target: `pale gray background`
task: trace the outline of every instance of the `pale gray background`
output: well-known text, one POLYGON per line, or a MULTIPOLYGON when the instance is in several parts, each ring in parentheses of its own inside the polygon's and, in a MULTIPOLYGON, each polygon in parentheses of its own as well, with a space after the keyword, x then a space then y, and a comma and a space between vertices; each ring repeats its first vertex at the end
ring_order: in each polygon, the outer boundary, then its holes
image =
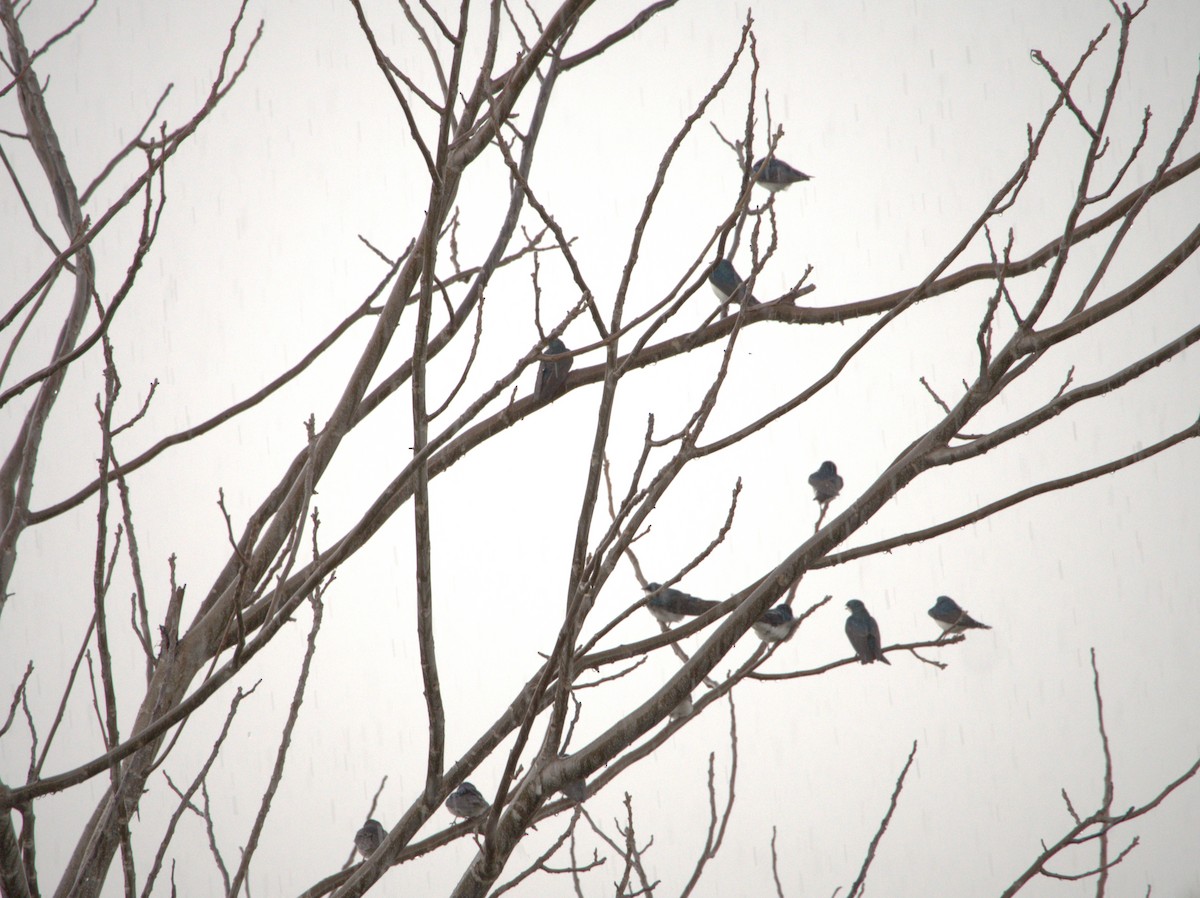
MULTIPOLYGON (((945 592, 995 628, 946 653, 944 672, 908 659, 783 684, 750 684, 737 692, 740 760, 734 823, 698 894, 772 894, 768 842, 776 824, 787 896, 826 895, 853 879, 913 739, 919 756, 872 872, 871 896, 995 895, 1070 824, 1058 790, 1089 813, 1103 785, 1087 649, 1098 650, 1121 807, 1145 801, 1200 754, 1195 443, 1113 476, 1027 503, 953 536, 806 577, 798 604, 836 596, 768 666, 783 671, 845 657, 843 601, 864 598, 890 643, 936 634, 924 611, 945 592)), ((117 447, 122 458, 250 393, 297 359, 373 286, 384 270, 355 235, 399 252, 422 216, 428 186, 400 116, 345 3, 260 0, 247 17, 268 22, 246 78, 167 170, 168 207, 157 246, 113 330, 129 414, 153 377, 162 382, 148 417, 117 447)), ((918 283, 1013 170, 1054 91, 1028 54, 1036 46, 1064 72, 1112 14, 1106 2, 874 2, 858 4, 762 3, 755 10, 763 86, 786 135, 779 154, 816 178, 778 198, 782 250, 759 279, 759 295, 782 293, 811 262, 818 306, 871 297, 918 283)), ((434 481, 435 596, 451 760, 508 701, 555 639, 598 390, 574 392, 434 481)), ((736 530, 683 587, 721 600, 767 570, 809 533, 816 513, 804 478, 825 456, 838 460, 849 502, 938 412, 916 379, 923 375, 949 400, 977 363, 973 340, 986 288, 911 311, 828 392, 728 455, 696 465, 666 500, 637 551, 650 577, 665 580, 717 532, 736 476, 746 480, 736 530)), ((337 575, 289 767, 250 880, 255 896, 293 895, 341 865, 381 776, 390 777, 377 816, 389 827, 419 789, 425 762, 424 716, 413 624, 411 512, 405 509, 337 575)), ((733 52, 745 7, 727 2, 683 2, 599 62, 565 76, 551 105, 531 184, 570 235, 604 306, 617 282, 630 233, 662 150, 733 52)), ((131 136, 166 82, 177 84, 163 114, 180 123, 206 94, 234 5, 109 2, 38 66, 68 158, 82 184, 131 136)), ((190 590, 185 622, 228 551, 216 489, 241 523, 303 442, 302 419, 326 415, 367 329, 360 326, 326 364, 229 428, 174 451, 132 479, 144 569, 161 615, 170 552, 190 590)), ((921 477, 854 538, 856 544, 940 521, 1027 485, 1122 455, 1186 425, 1196 414, 1200 356, 1193 350, 1114 397, 1081 408, 982 459, 921 477)), ((89 612, 95 501, 23 537, 18 579, 0 628, 0 683, 8 696, 29 657, 38 665, 29 693, 43 738, 89 612)), ((716 705, 661 752, 586 804, 608 822, 631 791, 653 875, 677 893, 705 837, 707 753, 728 770, 728 712, 716 705)), ((734 136, 743 129, 748 80, 745 66, 685 146, 669 179, 635 277, 633 297, 646 306, 678 278, 735 195, 740 174, 707 122, 734 136)), ((1113 127, 1112 172, 1151 103, 1154 131, 1127 187, 1149 178, 1188 100, 1200 49, 1200 10, 1193 0, 1156 0, 1137 23, 1113 127)), ((246 704, 210 781, 222 850, 235 864, 268 773, 308 625, 307 615, 240 678, 266 681, 246 704)), ((1193 259, 1145 302, 1063 351, 980 423, 1001 423, 1050 397, 1073 363, 1080 384, 1121 366, 1196 321, 1200 268, 1193 259)), ((733 430, 819 374, 869 322, 819 328, 760 325, 745 333, 713 429, 733 430)), ((1114 873, 1112 895, 1199 896, 1200 787, 1192 783, 1126 833, 1143 843, 1114 873)), ((326 545, 343 532, 403 463, 409 447, 409 401, 400 395, 354 435, 318 490, 326 545)), ((95 351, 66 382, 42 455, 34 507, 58 501, 95 476, 100 358, 95 351)), ((628 379, 614 424, 614 475, 628 475, 649 410, 666 431, 684 421, 720 360, 718 345, 628 379)), ((1011 218, 1018 257, 1054 237, 1074 187, 1083 134, 1064 119, 1047 145, 1025 202, 1011 218)), ((477 384, 488 384, 534 341, 528 268, 519 266, 491 287, 477 384)), ((1105 280, 1115 290, 1194 226, 1200 190, 1190 184, 1152 205, 1105 280)), ((106 780, 40 803, 39 865, 50 888, 106 780)), ((459 191, 464 259, 486 246, 508 183, 494 151, 459 191)), ((577 745, 643 699, 678 663, 660 652, 634 677, 585 698, 577 745)), ((446 894, 475 848, 467 841, 386 874, 379 895, 446 894)), ((20 290, 45 264, 45 248, 22 233, 24 214, 9 187, 0 192, 0 271, 20 290)), ((101 752, 88 691, 78 687, 48 774, 101 752)), ((201 825, 190 819, 175 846, 181 895, 216 893, 201 825)), ((431 85, 427 61, 392 5, 370 7, 379 36, 395 60, 431 85)), ((229 691, 193 722, 165 769, 188 782, 223 716, 229 691)), ((129 216, 97 244, 102 291, 123 277, 136 222, 129 216)), ((160 775, 143 804, 135 845, 152 852, 172 803, 160 775)), ((639 7, 610 2, 587 14, 576 38, 583 48, 639 7)), ((31 45, 59 29, 77 11, 40 3, 23 20, 31 45)), ((1114 28, 1076 97, 1098 110, 1116 37, 1114 28)), ((576 301, 564 267, 550 261, 542 271, 553 313, 576 301)), ((628 568, 601 595, 597 623, 638 594, 628 568)), ((28 757, 19 732, 3 742, 3 779, 19 783, 28 757)), ((118 673, 140 699, 142 664, 127 639, 118 673)), ((1028 896, 1090 895, 1091 887, 1038 881, 1028 896)), ((514 872, 556 833, 547 824, 512 859, 514 872)), ((430 373, 439 398, 458 376, 452 355, 430 373)), ((613 636, 633 639, 657 627, 640 611, 613 636)), ((617 860, 590 877, 589 895, 609 891, 617 860)), ((540 879, 522 894, 565 894, 568 881, 540 879)), ((499 757, 471 778, 487 793, 499 772, 499 757)), ((1090 850, 1054 866, 1065 873, 1094 866, 1090 850)), ((18 356, 29 367, 43 359, 45 333, 18 356)), ((1016 301, 1028 304, 1041 280, 1015 283, 1016 301)), ((35 164, 15 150, 28 184, 42 185, 35 164)), ((565 334, 569 346, 592 339, 581 321, 565 334)), ((0 127, 21 129, 10 97, 0 127)), ((127 577, 111 593, 118 610, 130 591, 127 577)), ((731 668, 756 642, 747 636, 728 660, 731 668)), ((3 410, 0 425, 10 435, 18 415, 3 410)))

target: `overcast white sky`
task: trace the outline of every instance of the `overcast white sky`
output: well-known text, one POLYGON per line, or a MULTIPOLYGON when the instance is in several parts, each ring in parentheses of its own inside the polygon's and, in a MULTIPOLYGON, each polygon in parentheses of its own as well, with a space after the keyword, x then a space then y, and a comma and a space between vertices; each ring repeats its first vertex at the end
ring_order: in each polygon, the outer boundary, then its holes
MULTIPOLYGON (((1088 814, 1103 789, 1088 648, 1098 653, 1120 808, 1144 802, 1200 756, 1197 447, 1192 441, 1118 474, 1020 505, 961 533, 806 576, 796 606, 835 596, 768 665, 783 672, 846 657, 844 601, 863 598, 890 643, 937 635, 925 611, 944 592, 995 628, 943 653, 944 671, 897 654, 893 663, 738 689, 738 796, 729 835, 697 895, 773 894, 768 844, 776 826, 787 898, 829 894, 853 880, 913 739, 919 755, 871 873, 870 896, 996 895, 1070 824, 1059 790, 1088 814)), ((167 170, 167 209, 156 248, 112 330, 129 413, 154 377, 162 382, 146 420, 117 446, 122 459, 251 393, 301 356, 368 293, 385 271, 356 235, 397 254, 425 212, 426 176, 346 2, 254 0, 247 19, 266 19, 265 35, 241 84, 167 170)), ((781 250, 759 278, 756 294, 775 297, 812 264, 813 306, 870 298, 919 283, 1013 171, 1054 90, 1028 53, 1037 47, 1063 72, 1113 15, 1105 1, 874 0, 857 4, 763 3, 754 9, 763 87, 786 134, 778 155, 815 177, 777 198, 781 250)), ((838 461, 849 503, 939 414, 918 380, 922 375, 950 402, 978 366, 974 338, 987 290, 926 302, 898 322, 828 390, 757 437, 690 470, 661 504, 637 553, 650 579, 667 580, 714 536, 738 476, 745 483, 732 536, 681 587, 721 600, 770 570, 810 532, 816 514, 805 479, 825 457, 838 461)), ((452 762, 498 714, 552 646, 559 623, 599 389, 575 390, 433 482, 436 611, 452 762)), ((289 766, 250 881, 256 897, 295 895, 342 864, 380 779, 389 777, 377 816, 389 828, 421 788, 426 742, 413 614, 411 513, 406 507, 337 576, 289 766)), ((746 13, 742 4, 684 1, 598 61, 561 79, 530 181, 569 236, 602 305, 612 298, 642 201, 666 144, 726 64, 746 13)), ((167 557, 175 552, 191 615, 228 552, 216 491, 243 522, 304 443, 303 419, 325 419, 369 330, 360 326, 325 362, 267 405, 213 435, 173 450, 132 480, 143 566, 159 613, 166 603, 167 557)), ((67 157, 82 186, 137 129, 166 83, 176 84, 163 113, 178 125, 206 94, 235 5, 108 1, 38 66, 67 157)), ((1196 418, 1200 357, 1193 349, 1120 393, 1080 408, 978 460, 921 476, 851 540, 852 546, 940 521, 1024 487, 1146 447, 1196 418)), ((9 695, 32 657, 31 706, 44 736, 90 613, 95 501, 24 535, 13 595, 0 622, 0 695, 9 695)), ((655 756, 586 804, 609 824, 630 791, 653 876, 677 894, 706 836, 708 753, 729 770, 727 705, 716 704, 655 756)), ((630 300, 647 308, 682 275, 736 195, 740 172, 707 123, 732 136, 744 127, 749 71, 744 64, 679 154, 642 253, 630 300)), ((1154 0, 1135 26, 1105 171, 1114 172, 1151 104, 1151 138, 1120 194, 1151 175, 1187 104, 1200 55, 1200 7, 1192 0, 1154 0)), ((223 851, 236 860, 267 778, 308 626, 307 614, 240 678, 245 687, 262 677, 209 781, 223 851)), ((1017 417, 1051 396, 1074 364, 1076 385, 1116 370, 1196 323, 1200 265, 1192 258, 1149 298, 1078 343, 1048 354, 1033 377, 978 421, 980 428, 1017 417)), ((871 323, 813 327, 761 324, 744 333, 711 432, 733 431, 815 378, 871 323)), ((1113 873, 1112 894, 1199 897, 1200 784, 1192 783, 1123 834, 1142 843, 1113 873)), ((397 396, 350 438, 317 495, 328 545, 405 462, 411 425, 407 397, 397 396)), ((666 433, 686 421, 721 359, 717 344, 629 377, 618 401, 612 455, 615 478, 628 476, 650 411, 666 433)), ((94 476, 100 357, 94 353, 65 383, 42 456, 34 508, 65 498, 94 476)), ((1018 257, 1056 236, 1073 191, 1084 140, 1064 118, 1011 224, 1018 257)), ((489 292, 484 347, 469 386, 487 387, 535 341, 528 265, 497 279, 489 292)), ((1109 270, 1101 294, 1124 285, 1195 227, 1200 188, 1190 183, 1153 204, 1109 270)), ((102 777, 39 808, 41 888, 52 889, 103 784, 102 777)), ((508 181, 495 152, 463 181, 460 253, 473 265, 501 215, 508 181)), ((630 678, 584 694, 578 746, 651 694, 678 665, 663 651, 630 678)), ((11 186, 0 191, 0 268, 14 298, 47 262, 11 186)), ((467 840, 388 873, 375 895, 446 894, 475 849, 467 840)), ((101 751, 89 694, 77 686, 50 774, 101 751)), ((431 83, 425 56, 391 3, 367 7, 386 50, 424 84, 431 83)), ((179 894, 216 894, 202 827, 190 820, 177 844, 179 894)), ((188 782, 223 716, 229 692, 193 723, 165 770, 188 782)), ((102 293, 123 278, 137 222, 128 219, 97 244, 102 293)), ((172 805, 163 778, 152 779, 135 838, 152 852, 172 805)), ((577 301, 565 265, 543 258, 547 321, 577 301)), ((587 13, 575 39, 584 48, 639 8, 617 1, 587 13)), ((623 568, 600 597, 591 632, 639 594, 632 570, 623 568)), ((1075 96, 1096 111, 1109 76, 1116 24, 1075 96)), ((77 10, 43 2, 23 18, 31 45, 59 29, 77 10)), ((0 778, 21 782, 28 750, 15 730, 1 743, 0 778)), ((41 175, 19 142, 3 144, 51 222, 41 175)), ((136 708, 141 668, 130 638, 123 657, 126 729, 136 708)), ((23 374, 44 359, 51 329, 34 330, 13 365, 23 374)), ((1069 308, 1098 251, 1085 248, 1056 308, 1069 308)), ((436 396, 453 386, 466 347, 431 370, 436 396)), ((514 855, 510 871, 527 864, 557 831, 548 825, 514 855)), ((655 631, 641 611, 609 637, 614 645, 655 631)), ((608 850, 586 893, 606 894, 618 863, 608 850)), ((1088 887, 1040 880, 1022 895, 1081 895, 1088 887)), ((1043 282, 1038 274, 1013 283, 1014 301, 1027 307, 1043 282)), ((22 130, 13 96, 0 100, 0 128, 22 130)), ((471 778, 486 794, 500 772, 500 755, 471 778)), ((567 883, 541 879, 522 894, 565 894, 567 883)), ((563 337, 571 347, 594 339, 582 318, 563 337)), ((1096 863, 1083 851, 1053 868, 1075 873, 1096 863)), ((732 669, 757 642, 748 635, 728 658, 732 669)), ((20 415, 0 409, 6 447, 20 415)), ((987 259, 977 243, 963 262, 987 259)))

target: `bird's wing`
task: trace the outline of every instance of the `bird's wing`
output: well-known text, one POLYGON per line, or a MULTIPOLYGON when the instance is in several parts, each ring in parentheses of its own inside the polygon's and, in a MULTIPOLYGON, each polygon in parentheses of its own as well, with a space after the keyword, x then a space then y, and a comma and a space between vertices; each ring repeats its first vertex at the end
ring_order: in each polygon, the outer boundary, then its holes
POLYGON ((952 625, 957 620, 957 614, 952 611, 948 611, 943 604, 938 604, 929 610, 928 614, 936 621, 948 625, 952 625))
POLYGON ((719 603, 715 601, 702 599, 689 595, 685 595, 681 601, 679 609, 682 613, 693 616, 698 616, 717 606, 719 603))
POLYGON ((870 648, 869 634, 862 626, 861 622, 853 617, 846 621, 845 632, 855 652, 860 658, 866 656, 870 648))
POLYGON ((881 650, 881 638, 879 628, 877 623, 873 618, 869 618, 869 639, 874 649, 874 653, 876 657, 880 656, 881 650))

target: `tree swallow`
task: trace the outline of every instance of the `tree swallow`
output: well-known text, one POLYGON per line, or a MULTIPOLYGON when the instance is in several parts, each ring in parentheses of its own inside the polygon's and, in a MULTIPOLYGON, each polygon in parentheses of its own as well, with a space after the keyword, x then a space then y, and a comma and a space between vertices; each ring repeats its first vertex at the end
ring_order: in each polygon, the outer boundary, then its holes
POLYGON ((581 804, 587 797, 587 786, 584 778, 581 778, 565 782, 560 792, 569 800, 575 804, 581 804))
POLYGON ((837 472, 836 465, 831 461, 824 461, 816 472, 810 475, 808 479, 809 484, 814 490, 814 500, 824 505, 838 496, 844 484, 843 478, 837 472))
POLYGON ((475 786, 465 780, 445 801, 445 806, 455 817, 472 818, 479 816, 488 811, 490 806, 475 786))
POLYGON ((662 623, 673 623, 682 620, 684 616, 699 616, 720 603, 715 601, 700 599, 675 588, 663 588, 660 583, 652 582, 644 588, 649 596, 645 607, 662 623))
MULTIPOLYGON (((552 361, 548 360, 541 361, 538 370, 535 385, 535 397, 541 401, 549 401, 558 396, 564 388, 566 379, 572 364, 572 359, 569 355, 552 361)), ((545 351, 546 355, 559 355, 570 352, 560 339, 554 338, 549 341, 545 351)))
POLYGON ((879 661, 891 665, 883 653, 879 628, 877 623, 860 600, 853 599, 847 602, 846 607, 852 612, 845 625, 845 632, 862 665, 879 661))
POLYGON ((670 713, 670 720, 678 720, 691 715, 694 709, 693 702, 689 694, 675 706, 670 713))
POLYGON ((742 279, 738 274, 729 260, 723 258, 717 261, 708 278, 710 284, 722 303, 742 302, 744 295, 747 299, 747 305, 753 306, 759 304, 753 296, 748 294, 742 279))
POLYGON ((991 629, 991 627, 975 620, 951 598, 943 595, 938 597, 935 605, 927 612, 943 630, 942 636, 953 635, 973 628, 991 629))
MULTIPOLYGON (((588 792, 586 782, 584 778, 583 777, 565 782, 560 790, 561 794, 563 795, 574 804, 580 804, 587 798, 588 792)), ((560 753, 558 757, 562 759, 568 756, 560 753)))
POLYGON ((386 831, 378 821, 373 819, 369 819, 355 834, 354 841, 357 851, 365 858, 374 853, 381 845, 386 835, 386 831))
POLYGON ((785 604, 780 604, 763 613, 753 625, 753 629, 763 642, 780 642, 787 641, 794 633, 798 623, 790 607, 785 604))
POLYGON ((764 158, 755 162, 752 167, 752 176, 757 175, 757 184, 774 193, 786 189, 795 183, 811 180, 810 176, 794 168, 782 160, 775 158, 764 158))

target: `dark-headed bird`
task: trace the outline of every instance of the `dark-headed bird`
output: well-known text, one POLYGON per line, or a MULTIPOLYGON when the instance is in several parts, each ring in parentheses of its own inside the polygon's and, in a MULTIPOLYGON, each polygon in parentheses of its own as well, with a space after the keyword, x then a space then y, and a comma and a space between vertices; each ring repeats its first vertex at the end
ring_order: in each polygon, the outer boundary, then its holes
POLYGON ((814 492, 814 500, 823 505, 829 502, 838 496, 844 484, 843 478, 837 472, 836 465, 831 461, 824 461, 818 470, 809 476, 808 481, 814 492))
POLYGON ((935 605, 927 612, 943 630, 942 637, 959 633, 969 629, 991 629, 991 627, 975 620, 951 598, 943 595, 938 597, 935 605))
POLYGON ((790 606, 783 604, 779 604, 763 613, 753 625, 753 629, 763 642, 780 642, 787 641, 794 633, 799 621, 794 616, 790 606))
POLYGON ((488 811, 490 806, 476 787, 469 782, 464 781, 445 801, 445 806, 455 817, 466 818, 472 818, 477 817, 488 811))
POLYGON ((647 608, 655 618, 665 624, 681 621, 684 616, 699 616, 720 603, 715 601, 701 599, 674 588, 663 588, 660 583, 650 582, 644 588, 649 597, 646 603, 647 608))
POLYGON ((851 613, 845 624, 845 632, 862 665, 879 661, 891 665, 883 654, 880 633, 877 623, 860 600, 853 599, 847 602, 846 607, 851 613))
POLYGON ((374 853, 381 845, 386 835, 386 831, 380 823, 373 819, 368 819, 364 825, 355 833, 354 841, 357 851, 365 858, 374 853))
POLYGON ((557 359, 540 361, 535 384, 535 397, 541 401, 551 401, 563 391, 566 379, 572 364, 572 358, 565 354, 570 351, 560 339, 552 338, 547 345, 545 354, 563 356, 557 359))
POLYGON ((749 294, 743 281, 729 260, 722 258, 716 263, 711 272, 708 279, 711 286, 723 303, 735 302, 740 303, 746 297, 746 304, 751 306, 759 304, 755 298, 749 294))
POLYGON ((755 162, 752 167, 752 176, 757 176, 757 184, 774 193, 778 191, 785 190, 793 184, 809 180, 811 177, 777 158, 764 158, 755 162))

